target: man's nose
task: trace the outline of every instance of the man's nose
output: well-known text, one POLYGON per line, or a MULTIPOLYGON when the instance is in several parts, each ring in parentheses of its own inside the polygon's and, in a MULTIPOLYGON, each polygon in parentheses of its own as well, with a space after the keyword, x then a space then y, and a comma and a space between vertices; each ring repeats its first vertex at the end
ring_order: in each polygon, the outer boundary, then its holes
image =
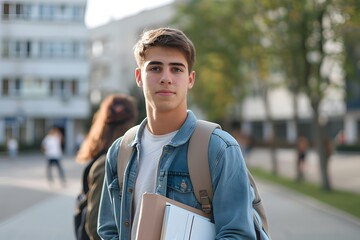
POLYGON ((161 83, 166 84, 171 84, 172 82, 171 74, 170 69, 164 69, 163 73, 161 77, 161 83))

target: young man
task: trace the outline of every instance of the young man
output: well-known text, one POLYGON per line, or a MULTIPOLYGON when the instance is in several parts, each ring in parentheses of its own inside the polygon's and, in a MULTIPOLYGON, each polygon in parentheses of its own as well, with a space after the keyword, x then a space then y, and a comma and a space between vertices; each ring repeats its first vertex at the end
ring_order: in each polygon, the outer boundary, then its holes
MULTIPOLYGON (((132 145, 135 151, 125 173, 124 183, 121 193, 118 186, 117 171, 117 161, 120 139, 116 140, 108 152, 106 164, 106 171, 98 222, 98 233, 104 239, 134 239, 138 220, 141 197, 144 192, 157 193, 196 208, 202 208, 193 193, 187 165, 187 152, 189 140, 196 124, 196 117, 191 111, 187 110, 187 93, 195 84, 195 73, 192 69, 195 59, 195 49, 191 41, 180 30, 168 28, 160 28, 144 32, 141 38, 135 46, 134 52, 138 67, 135 71, 136 83, 144 91, 147 118, 141 123, 132 145)), ((252 203, 254 196, 249 183, 245 163, 238 143, 231 135, 224 131, 217 129, 213 132, 209 145, 209 163, 214 194, 212 203, 213 209, 213 216, 216 227, 216 239, 256 239, 255 234, 252 203)))

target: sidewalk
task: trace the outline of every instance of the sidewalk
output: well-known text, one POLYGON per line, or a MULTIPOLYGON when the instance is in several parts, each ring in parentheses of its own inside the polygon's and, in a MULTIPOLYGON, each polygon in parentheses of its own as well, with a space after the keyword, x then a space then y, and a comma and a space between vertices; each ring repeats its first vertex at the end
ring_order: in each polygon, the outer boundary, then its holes
POLYGON ((65 188, 61 186, 56 170, 54 173, 55 181, 53 185, 49 185, 45 177, 45 161, 42 155, 38 154, 31 154, 29 155, 22 155, 16 159, 10 159, 3 156, 0 159, 0 197, 0 239, 15 240, 27 239, 48 240, 75 240, 73 224, 73 217, 75 202, 75 197, 80 189, 80 177, 83 166, 79 165, 74 162, 73 157, 67 157, 62 160, 67 180, 67 184, 65 188))
MULTIPOLYGON (((18 160, 6 160, 0 157, 0 239, 15 240, 26 239, 49 240, 74 240, 73 223, 73 213, 75 198, 80 186, 80 178, 83 167, 75 163, 71 157, 63 159, 68 181, 68 186, 62 189, 59 184, 50 188, 44 180, 44 162, 41 156, 23 156, 18 160)), ((360 234, 360 220, 349 217, 345 214, 322 204, 310 198, 298 194, 281 187, 258 181, 258 185, 263 199, 269 220, 270 232, 273 240, 319 240, 323 239, 330 240, 356 240, 360 234)), ((261 162, 266 168, 267 150, 255 150, 249 160, 254 164, 261 162), (257 159, 254 157, 262 157, 257 159)), ((291 160, 282 162, 281 171, 285 173, 291 172, 291 160), (286 166, 290 167, 286 172, 286 166)), ((286 157, 292 154, 284 152, 279 155, 286 157)))
MULTIPOLYGON (((316 200, 297 193, 280 186, 275 186, 268 183, 258 181, 258 183, 269 219, 270 224, 270 232, 273 239, 282 240, 298 240, 302 239, 311 240, 323 239, 332 240, 344 239, 354 240, 359 238, 360 224, 360 219, 356 218, 334 208, 323 204, 316 200)), ((360 194, 360 155, 352 154, 344 154, 336 153, 331 158, 329 166, 329 172, 331 184, 334 189, 344 190, 360 194)), ((290 149, 278 149, 276 153, 278 161, 278 174, 291 179, 295 179, 296 173, 295 162, 296 164, 296 152, 290 149)), ((248 166, 257 167, 261 168, 267 171, 271 171, 271 164, 270 153, 268 149, 256 148, 246 158, 248 166)), ((307 159, 306 174, 306 180, 320 185, 320 174, 318 157, 316 153, 312 151, 308 155, 307 159)))
POLYGON ((296 193, 284 188, 259 181, 257 181, 268 217, 270 233, 273 240, 348 240, 354 240, 359 239, 360 233, 360 220, 352 217, 331 207, 328 207, 317 201, 296 193))
MULTIPOLYGON (((331 183, 334 189, 344 190, 360 194, 360 154, 352 154, 336 153, 330 158, 329 169, 330 184, 331 183)), ((291 179, 295 179, 296 173, 296 152, 291 149, 278 149, 276 153, 278 161, 278 174, 287 177, 291 179)), ((269 149, 263 148, 255 148, 249 155, 245 157, 247 163, 249 167, 258 167, 270 171, 272 168, 269 149)), ((318 157, 314 151, 309 151, 306 161, 305 178, 306 180, 320 185, 321 180, 318 157)))

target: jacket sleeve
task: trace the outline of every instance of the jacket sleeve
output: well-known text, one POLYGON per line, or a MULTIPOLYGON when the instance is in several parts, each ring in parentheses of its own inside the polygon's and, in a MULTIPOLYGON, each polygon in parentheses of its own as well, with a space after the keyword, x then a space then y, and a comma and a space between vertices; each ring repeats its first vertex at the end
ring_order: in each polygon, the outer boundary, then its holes
POLYGON ((95 162, 91 168, 88 177, 89 189, 88 194, 86 222, 85 227, 87 233, 91 240, 96 240, 100 239, 97 233, 97 226, 98 212, 100 201, 105 172, 105 162, 106 156, 102 154, 95 162))
POLYGON ((252 201, 254 197, 248 178, 246 165, 239 146, 237 142, 227 133, 220 130, 220 135, 213 134, 209 149, 209 157, 210 170, 212 175, 213 193, 213 214, 216 230, 216 239, 252 239, 256 240, 253 218, 253 212, 252 201))
POLYGON ((111 161, 112 160, 116 162, 117 156, 117 147, 115 143, 111 146, 109 150, 106 158, 104 183, 102 188, 102 192, 100 201, 98 219, 98 225, 97 230, 99 235, 101 239, 111 240, 115 239, 119 239, 119 234, 116 219, 114 212, 115 206, 114 199, 112 198, 111 189, 112 188, 111 184, 115 181, 117 181, 117 177, 113 177, 118 173, 114 169, 116 169, 116 165, 112 166, 111 161))

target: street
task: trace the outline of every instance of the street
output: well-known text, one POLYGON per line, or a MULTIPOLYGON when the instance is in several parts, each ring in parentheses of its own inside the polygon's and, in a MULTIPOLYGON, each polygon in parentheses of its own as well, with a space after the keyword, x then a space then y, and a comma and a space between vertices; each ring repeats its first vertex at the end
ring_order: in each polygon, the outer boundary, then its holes
MULTIPOLYGON (((73 228, 73 213, 76 195, 80 188, 80 180, 81 172, 84 166, 75 163, 72 156, 66 157, 63 162, 67 179, 66 187, 61 186, 57 173, 55 172, 55 181, 54 185, 49 185, 45 177, 45 161, 41 155, 33 154, 12 159, 3 156, 0 158, 0 239, 14 240, 27 239, 47 240, 51 239, 56 240, 68 240, 75 239, 73 228)), ((324 205, 310 198, 303 196, 280 187, 256 180, 267 211, 272 239, 281 240, 317 240, 321 239, 334 240, 356 240, 360 234, 360 220, 324 205)), ((260 161, 254 159, 262 156, 263 164, 266 152, 254 151, 251 159, 253 165, 260 161)))

